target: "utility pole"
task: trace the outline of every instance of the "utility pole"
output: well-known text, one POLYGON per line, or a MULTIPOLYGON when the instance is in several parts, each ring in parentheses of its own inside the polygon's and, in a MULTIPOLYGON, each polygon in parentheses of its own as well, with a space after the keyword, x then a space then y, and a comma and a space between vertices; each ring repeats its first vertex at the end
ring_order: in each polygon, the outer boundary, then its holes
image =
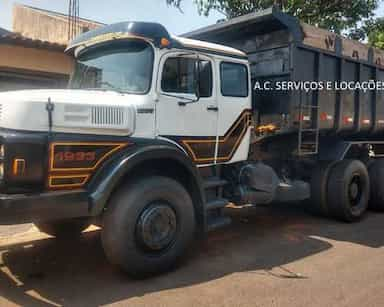
POLYGON ((79 34, 80 34, 79 5, 79 0, 69 0, 68 13, 68 41, 72 40, 74 38, 79 34))

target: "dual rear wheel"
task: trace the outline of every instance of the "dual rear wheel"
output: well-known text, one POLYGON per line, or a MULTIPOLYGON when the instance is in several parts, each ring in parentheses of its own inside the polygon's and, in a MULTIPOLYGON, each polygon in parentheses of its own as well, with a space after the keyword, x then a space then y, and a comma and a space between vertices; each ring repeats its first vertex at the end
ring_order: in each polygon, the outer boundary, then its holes
POLYGON ((311 204, 313 209, 318 213, 325 216, 332 216, 338 219, 348 222, 354 222, 359 220, 364 214, 368 207, 378 210, 384 210, 384 160, 376 160, 369 164, 368 170, 365 164, 358 160, 346 160, 335 162, 325 162, 319 165, 313 173, 311 183, 311 204))
POLYGON ((371 187, 370 200, 369 205, 370 209, 377 211, 384 211, 384 159, 379 159, 369 164, 368 171, 369 171, 371 187))
POLYGON ((370 184, 368 172, 366 166, 361 162, 357 160, 346 160, 336 163, 331 169, 327 183, 327 198, 329 210, 334 217, 349 222, 353 222, 359 220, 364 214, 368 206, 370 190, 370 184))

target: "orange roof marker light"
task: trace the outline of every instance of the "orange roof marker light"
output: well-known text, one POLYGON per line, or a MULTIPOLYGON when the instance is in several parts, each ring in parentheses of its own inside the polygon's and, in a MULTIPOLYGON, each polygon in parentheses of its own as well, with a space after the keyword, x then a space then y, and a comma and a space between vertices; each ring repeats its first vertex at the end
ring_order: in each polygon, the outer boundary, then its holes
POLYGON ((160 42, 160 46, 163 48, 169 48, 171 44, 171 43, 168 39, 163 37, 164 38, 161 38, 160 42))
POLYGON ((109 25, 92 30, 79 35, 70 42, 66 50, 66 52, 75 54, 84 49, 99 43, 116 40, 117 39, 128 39, 132 38, 141 39, 153 43, 156 47, 169 48, 173 42, 169 33, 163 26, 157 23, 145 22, 121 22, 115 24, 109 25))

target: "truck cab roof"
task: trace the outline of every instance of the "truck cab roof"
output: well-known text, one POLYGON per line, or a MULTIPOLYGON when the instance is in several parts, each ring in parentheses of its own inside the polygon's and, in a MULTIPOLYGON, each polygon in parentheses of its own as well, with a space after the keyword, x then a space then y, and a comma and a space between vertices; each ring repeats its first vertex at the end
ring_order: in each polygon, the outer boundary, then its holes
POLYGON ((120 40, 132 38, 142 39, 153 43, 156 47, 163 48, 172 48, 185 49, 217 54, 221 55, 247 59, 247 54, 234 48, 214 43, 176 36, 169 34, 165 27, 158 23, 144 22, 120 22, 93 30, 80 35, 72 41, 69 44, 66 50, 68 52, 74 52, 77 47, 86 47, 95 45, 101 43, 107 43, 110 41, 120 40))

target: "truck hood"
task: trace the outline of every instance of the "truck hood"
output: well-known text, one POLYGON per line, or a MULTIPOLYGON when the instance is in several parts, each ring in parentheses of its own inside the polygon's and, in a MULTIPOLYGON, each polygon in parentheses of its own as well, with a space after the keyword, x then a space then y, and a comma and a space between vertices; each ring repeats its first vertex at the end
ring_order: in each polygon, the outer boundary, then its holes
POLYGON ((22 101, 39 102, 47 102, 49 97, 54 102, 71 104, 114 105, 124 101, 125 106, 132 105, 142 104, 145 96, 141 95, 136 95, 123 93, 119 93, 115 91, 105 90, 87 90, 66 89, 62 90, 24 90, 4 92, 0 93, 0 102, 7 101, 18 102, 22 101))
POLYGON ((50 130, 56 132, 74 133, 97 134, 130 135, 134 133, 135 127, 136 110, 137 106, 148 104, 148 96, 119 93, 114 91, 92 90, 24 90, 22 91, 13 91, 0 93, 0 127, 4 128, 17 130, 38 131, 44 132, 50 130), (50 100, 52 109, 52 124, 50 127, 47 105, 50 100))

